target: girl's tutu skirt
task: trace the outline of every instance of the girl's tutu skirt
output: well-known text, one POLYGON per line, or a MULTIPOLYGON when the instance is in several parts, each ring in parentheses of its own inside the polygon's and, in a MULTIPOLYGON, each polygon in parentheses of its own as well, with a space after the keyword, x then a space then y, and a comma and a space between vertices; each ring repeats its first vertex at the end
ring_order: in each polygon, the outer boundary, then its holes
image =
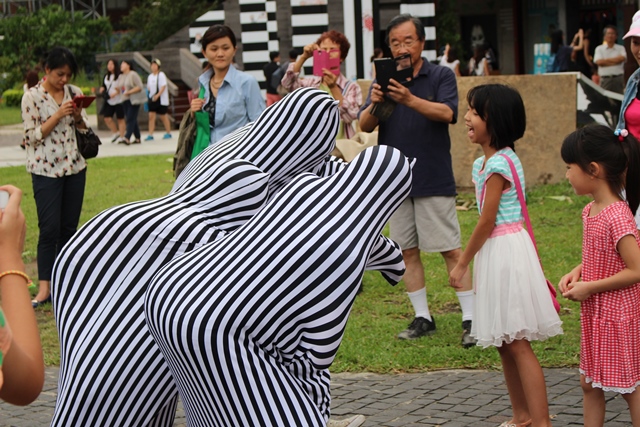
POLYGON ((556 335, 562 334, 561 321, 555 310, 535 249, 527 231, 523 229, 521 224, 498 225, 475 257, 473 273, 474 289, 476 293, 474 318, 472 324, 471 335, 478 339, 478 345, 483 347, 496 346, 522 339, 530 341, 543 340, 556 335))

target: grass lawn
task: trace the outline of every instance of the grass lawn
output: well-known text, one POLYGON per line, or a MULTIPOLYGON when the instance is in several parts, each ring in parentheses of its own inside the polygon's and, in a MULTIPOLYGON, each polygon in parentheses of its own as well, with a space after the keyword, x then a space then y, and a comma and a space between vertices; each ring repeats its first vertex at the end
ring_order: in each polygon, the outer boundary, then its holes
MULTIPOLYGON (((10 125, 22 123, 21 112, 20 107, 7 107, 2 99, 0 99, 0 126, 10 125)), ((71 83, 80 87, 100 87, 100 75, 92 80, 88 79, 84 73, 80 73, 71 83)), ((96 105, 94 101, 86 110, 86 115, 96 115, 96 105)), ((14 89, 22 90, 22 82, 14 89)))
MULTIPOLYGON (((9 107, 5 105, 3 101, 0 101, 0 126, 10 125, 22 123, 21 108, 19 107, 9 107)), ((86 110, 86 115, 96 115, 96 107, 94 101, 86 110)))
POLYGON ((0 101, 0 126, 22 123, 21 110, 19 107, 7 107, 4 102, 5 101, 0 101))
MULTIPOLYGON (((495 350, 474 348, 467 350, 460 347, 461 323, 459 306, 453 290, 449 287, 444 262, 439 254, 423 254, 429 297, 430 310, 435 315, 438 331, 435 335, 415 341, 400 341, 395 336, 412 321, 412 309, 402 283, 395 287, 389 286, 378 272, 366 272, 364 279, 364 292, 356 298, 341 347, 331 370, 335 372, 416 372, 441 369, 466 368, 500 369, 500 362, 495 350)), ((83 223, 106 208, 131 201, 153 198, 166 194, 172 186, 171 164, 167 155, 144 156, 96 159, 89 160, 88 179, 81 221, 83 223)), ((547 277, 555 283, 580 261, 581 241, 581 210, 589 199, 575 196, 567 183, 537 187, 528 192, 529 207, 547 277)), ((565 334, 533 346, 544 367, 577 366, 579 359, 579 304, 560 298, 565 334)), ((23 166, 10 168, 0 168, 0 183, 8 183, 19 186, 24 192, 23 208, 28 224, 25 258, 31 275, 35 276, 35 259, 38 229, 30 178, 23 166)), ((56 331, 50 305, 46 305, 37 310, 47 365, 56 365, 60 362, 56 331)), ((463 235, 463 245, 467 241, 477 220, 477 210, 458 211, 463 235)), ((472 194, 460 194, 461 199, 472 200, 472 194)))

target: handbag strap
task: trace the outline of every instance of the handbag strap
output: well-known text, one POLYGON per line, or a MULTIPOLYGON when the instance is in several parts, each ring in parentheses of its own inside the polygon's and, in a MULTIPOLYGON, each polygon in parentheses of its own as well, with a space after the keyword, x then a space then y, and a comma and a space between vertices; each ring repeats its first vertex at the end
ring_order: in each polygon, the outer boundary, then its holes
POLYGON ((157 76, 156 77, 156 91, 154 95, 158 94, 159 90, 159 79, 161 71, 159 71, 157 76))
MULTIPOLYGON (((505 154, 499 154, 506 159, 509 165, 518 197, 528 233, 532 241, 539 260, 540 258, 533 230, 526 203, 524 194, 516 167, 510 157, 505 154)), ((481 210, 484 200, 486 185, 486 181, 483 187, 480 200, 480 204, 481 210)))
POLYGON ((349 87, 351 83, 350 79, 349 81, 348 79, 347 82, 344 87, 342 92, 342 96, 345 97, 347 90, 349 87))
POLYGON ((106 76, 105 74, 105 79, 108 75, 109 79, 108 80, 110 84, 109 84, 108 88, 107 85, 104 81, 104 78, 103 81, 103 85, 108 93, 115 82, 115 77, 113 74, 109 73, 108 72, 106 76), (113 76, 113 80, 112 81, 111 76, 113 76))

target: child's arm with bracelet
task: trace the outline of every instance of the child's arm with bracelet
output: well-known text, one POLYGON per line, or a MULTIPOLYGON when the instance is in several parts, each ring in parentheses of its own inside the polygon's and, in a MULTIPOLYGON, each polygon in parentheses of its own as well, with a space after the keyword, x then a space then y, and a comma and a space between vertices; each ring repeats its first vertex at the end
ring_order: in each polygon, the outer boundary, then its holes
POLYGON ((0 297, 5 318, 12 332, 12 340, 2 362, 3 383, 0 389, 0 398, 12 404, 26 405, 34 401, 41 392, 44 381, 44 365, 39 333, 34 311, 31 305, 26 276, 22 256, 25 234, 25 219, 20 207, 22 195, 20 190, 12 186, 4 186, 0 188, 11 195, 6 208, 0 212, 0 276, 0 297))
POLYGON ((482 205, 480 217, 467 245, 460 258, 457 265, 451 270, 449 279, 451 287, 458 288, 462 286, 461 280, 468 268, 468 266, 475 255, 482 247, 490 235, 495 225, 496 218, 503 189, 509 185, 508 181, 501 175, 496 173, 490 176, 487 180, 485 186, 485 197, 482 205))
POLYGON ((592 295, 597 293, 625 288, 636 283, 640 282, 640 249, 633 235, 627 235, 618 240, 617 249, 627 267, 612 276, 602 279, 589 282, 575 282, 567 284, 567 291, 562 293, 564 297, 576 301, 584 301, 592 295))

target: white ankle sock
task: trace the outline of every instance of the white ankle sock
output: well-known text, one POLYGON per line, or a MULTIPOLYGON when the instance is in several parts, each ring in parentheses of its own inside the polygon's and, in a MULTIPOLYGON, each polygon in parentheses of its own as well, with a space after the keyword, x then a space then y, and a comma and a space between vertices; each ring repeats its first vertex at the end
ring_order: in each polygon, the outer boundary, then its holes
POLYGON ((474 309, 475 297, 473 290, 468 290, 470 291, 456 292, 456 294, 459 300, 462 311, 462 321, 473 320, 474 309))
POLYGON ((414 309, 415 313, 415 317, 422 317, 432 321, 432 318, 429 311, 427 297, 426 292, 426 288, 424 287, 418 291, 412 292, 407 292, 414 309))

